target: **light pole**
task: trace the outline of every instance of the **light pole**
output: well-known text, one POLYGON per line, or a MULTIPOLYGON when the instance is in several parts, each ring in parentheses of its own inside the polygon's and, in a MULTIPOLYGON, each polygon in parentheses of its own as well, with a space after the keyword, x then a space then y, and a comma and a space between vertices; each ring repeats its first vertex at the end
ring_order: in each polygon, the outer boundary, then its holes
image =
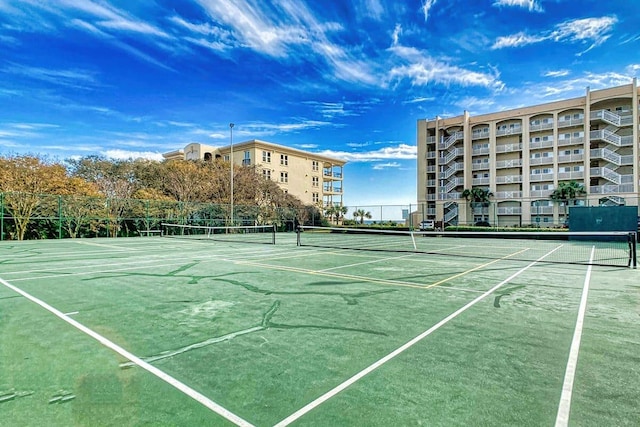
POLYGON ((229 123, 230 131, 230 164, 231 162, 230 169, 230 219, 231 225, 233 225, 234 213, 234 171, 233 148, 233 131, 234 123, 229 123))

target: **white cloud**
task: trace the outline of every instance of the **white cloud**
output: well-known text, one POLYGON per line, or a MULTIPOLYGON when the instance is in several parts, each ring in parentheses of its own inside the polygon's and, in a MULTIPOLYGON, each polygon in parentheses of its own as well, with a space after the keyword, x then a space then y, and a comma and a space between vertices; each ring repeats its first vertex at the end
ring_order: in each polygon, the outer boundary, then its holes
POLYGON ((492 46, 492 49, 498 49, 512 47, 518 47, 536 43, 541 42, 548 39, 548 36, 530 35, 529 35, 522 32, 511 35, 498 37, 492 46))
POLYGON ((519 47, 551 40, 556 42, 569 43, 574 43, 578 42, 591 44, 585 51, 578 53, 579 56, 600 45, 610 38, 611 32, 618 21, 616 16, 604 16, 606 17, 579 19, 566 21, 556 25, 554 30, 549 31, 545 31, 539 34, 529 34, 522 32, 507 36, 498 37, 494 43, 491 49, 499 49, 511 47, 519 47))
POLYGON ((404 160, 412 160, 417 158, 417 146, 410 145, 401 143, 396 146, 382 148, 377 150, 365 152, 351 152, 328 150, 321 151, 318 154, 324 155, 352 162, 363 162, 382 161, 391 159, 404 160))
POLYGON ((385 163, 378 163, 374 164, 373 169, 376 170, 382 170, 392 168, 398 168, 402 165, 401 164, 397 162, 389 162, 385 163))
POLYGON ((146 151, 128 151, 120 149, 110 149, 101 152, 101 154, 108 158, 117 160, 140 159, 138 158, 144 159, 161 161, 163 158, 161 153, 146 151))
POLYGON ((421 9, 424 15, 424 18, 425 22, 428 20, 429 14, 432 7, 436 4, 437 0, 423 0, 421 9))
POLYGON ((415 97, 409 100, 402 101, 403 104, 412 104, 430 102, 434 101, 437 99, 434 97, 415 97))
POLYGON ((570 74, 570 71, 565 69, 561 69, 563 70, 558 70, 548 71, 542 75, 545 77, 555 77, 553 78, 560 77, 564 77, 570 74))
POLYGON ((516 7, 525 8, 532 12, 543 12, 544 10, 537 0, 497 0, 493 2, 493 6, 504 7, 516 7))

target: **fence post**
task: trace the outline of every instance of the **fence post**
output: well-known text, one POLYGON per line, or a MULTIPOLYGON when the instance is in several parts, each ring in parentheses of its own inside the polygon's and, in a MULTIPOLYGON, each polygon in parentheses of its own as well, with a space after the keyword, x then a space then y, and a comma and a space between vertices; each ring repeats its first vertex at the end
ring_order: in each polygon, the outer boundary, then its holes
POLYGON ((62 239, 62 223, 63 219, 62 206, 62 196, 58 194, 58 215, 59 219, 58 232, 58 239, 62 239))
POLYGON ((4 193, 0 192, 0 241, 4 240, 4 193))

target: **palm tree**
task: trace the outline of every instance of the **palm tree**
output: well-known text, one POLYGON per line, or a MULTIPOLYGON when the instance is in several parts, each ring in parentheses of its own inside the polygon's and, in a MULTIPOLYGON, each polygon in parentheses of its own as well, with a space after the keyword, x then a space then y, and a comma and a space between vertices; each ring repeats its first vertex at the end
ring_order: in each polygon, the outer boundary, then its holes
POLYGON ((575 202, 577 198, 586 194, 586 191, 583 184, 579 183, 573 180, 568 182, 560 182, 557 188, 550 194, 550 199, 564 206, 564 217, 566 222, 568 218, 568 208, 569 204, 575 205, 575 202))
POLYGON ((336 222, 337 224, 339 220, 344 218, 348 211, 348 207, 344 206, 339 206, 337 207, 336 208, 336 222))
POLYGON ((335 218, 335 223, 338 224, 340 219, 347 213, 348 209, 346 206, 337 206, 331 205, 325 208, 325 214, 329 217, 330 221, 334 216, 335 218))
POLYGON ((372 217, 371 213, 362 209, 357 209, 353 214, 354 218, 360 218, 360 224, 364 224, 364 218, 371 219, 372 217))
POLYGON ((490 198, 494 195, 488 188, 483 188, 476 187, 469 189, 464 189, 461 195, 468 201, 474 213, 479 206, 481 209, 482 221, 485 222, 484 208, 489 206, 490 202, 490 198))

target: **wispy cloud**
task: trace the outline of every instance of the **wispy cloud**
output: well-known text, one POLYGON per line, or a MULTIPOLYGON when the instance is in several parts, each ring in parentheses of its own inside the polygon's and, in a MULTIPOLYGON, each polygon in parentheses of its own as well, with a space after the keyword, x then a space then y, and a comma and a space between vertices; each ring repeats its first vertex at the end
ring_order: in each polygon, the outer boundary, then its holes
POLYGON ((493 6, 502 7, 518 7, 527 9, 532 12, 543 12, 544 10, 537 0, 497 0, 493 2, 493 6))
POLYGON ((397 162, 389 162, 385 163, 378 163, 374 164, 373 169, 376 170, 381 170, 393 168, 400 168, 401 164, 397 162))
POLYGON ((414 98, 407 100, 402 101, 403 104, 416 104, 420 103, 431 102, 435 100, 437 98, 433 97, 414 97, 414 98))
POLYGON ((564 77, 570 74, 570 71, 565 69, 561 69, 563 70, 558 70, 548 71, 543 74, 544 77, 554 77, 552 78, 560 77, 564 77))
POLYGON ((351 152, 328 150, 321 151, 319 154, 354 162, 375 162, 393 159, 402 160, 411 160, 416 158, 417 154, 417 146, 405 144, 400 144, 395 146, 387 147, 372 151, 362 152, 351 152))
POLYGON ((425 22, 428 20, 430 11, 432 7, 436 4, 437 0, 422 0, 422 4, 421 8, 422 14, 423 12, 425 22))
POLYGON ((138 159, 145 159, 152 160, 161 161, 163 158, 161 153, 146 151, 130 151, 119 149, 111 149, 100 152, 107 158, 119 160, 138 159))
POLYGON ((499 49, 513 47, 519 47, 546 41, 554 41, 560 43, 589 43, 590 45, 585 51, 578 53, 579 56, 600 45, 610 38, 612 30, 618 21, 617 17, 613 16, 604 16, 606 17, 580 19, 572 20, 563 22, 555 26, 555 29, 537 34, 529 34, 522 32, 497 38, 491 49, 499 49))
POLYGON ((11 63, 0 71, 2 72, 57 85, 69 87, 85 89, 99 85, 93 72, 87 70, 77 69, 54 69, 35 67, 11 63))

